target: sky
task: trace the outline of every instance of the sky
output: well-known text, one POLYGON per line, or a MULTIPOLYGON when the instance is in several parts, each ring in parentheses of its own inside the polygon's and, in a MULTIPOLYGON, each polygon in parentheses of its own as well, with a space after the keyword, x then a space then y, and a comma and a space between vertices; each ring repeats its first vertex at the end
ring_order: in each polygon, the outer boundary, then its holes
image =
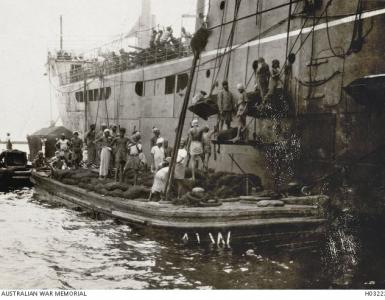
MULTIPOLYGON (((50 88, 46 74, 45 65, 48 51, 59 48, 60 35, 59 24, 60 15, 63 15, 63 27, 64 49, 70 51, 83 52, 97 47, 112 41, 130 30, 140 13, 141 0, 0 0, 0 140, 4 140, 6 133, 10 132, 13 140, 25 140, 27 134, 49 125, 50 121, 50 88)), ((172 25, 174 30, 180 27, 182 14, 195 14, 196 0, 152 0, 152 13, 156 15, 157 24, 167 26, 172 25)), ((52 119, 56 120, 58 116, 55 99, 52 98, 52 119)))

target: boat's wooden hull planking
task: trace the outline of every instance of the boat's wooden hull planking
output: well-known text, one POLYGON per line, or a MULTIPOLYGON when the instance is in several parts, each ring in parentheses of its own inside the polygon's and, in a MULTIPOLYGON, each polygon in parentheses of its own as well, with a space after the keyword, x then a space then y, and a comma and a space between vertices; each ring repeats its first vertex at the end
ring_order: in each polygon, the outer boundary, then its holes
MULTIPOLYGON (((143 199, 130 200, 100 195, 74 186, 66 185, 35 173, 32 177, 38 198, 63 204, 71 208, 80 208, 119 219, 147 233, 158 233, 163 232, 181 241, 198 244, 207 244, 226 245, 243 242, 256 242, 260 245, 289 246, 293 247, 302 246, 308 247, 316 245, 324 238, 326 222, 322 208, 318 205, 288 204, 282 207, 259 207, 255 204, 246 204, 238 202, 225 202, 219 207, 184 207, 154 202, 147 202, 143 199)), ((295 203, 295 198, 290 198, 288 203, 295 203)), ((314 197, 312 204, 320 200, 314 197)), ((297 202, 303 203, 303 199, 297 202)))

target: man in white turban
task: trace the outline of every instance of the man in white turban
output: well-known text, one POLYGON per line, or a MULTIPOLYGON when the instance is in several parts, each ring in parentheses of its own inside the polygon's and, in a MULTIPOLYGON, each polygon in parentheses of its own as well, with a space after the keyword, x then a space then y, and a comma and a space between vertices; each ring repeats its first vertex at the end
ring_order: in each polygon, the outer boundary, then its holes
POLYGON ((247 93, 246 93, 244 85, 242 83, 238 83, 237 85, 237 89, 239 93, 239 95, 237 103, 237 111, 236 116, 238 128, 237 132, 237 136, 233 139, 233 142, 239 141, 241 138, 241 134, 246 128, 246 122, 247 102, 247 93))
POLYGON ((158 138, 156 142, 156 145, 152 147, 151 151, 152 161, 151 170, 152 172, 156 172, 160 167, 160 166, 163 162, 165 158, 165 154, 163 146, 164 140, 163 138, 158 138))

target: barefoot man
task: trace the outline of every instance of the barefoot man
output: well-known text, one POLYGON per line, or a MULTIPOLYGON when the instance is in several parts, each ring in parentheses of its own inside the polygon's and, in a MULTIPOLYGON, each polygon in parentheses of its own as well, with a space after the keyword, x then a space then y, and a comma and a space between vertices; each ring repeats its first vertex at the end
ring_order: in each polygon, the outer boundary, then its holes
POLYGON ((199 128, 199 124, 197 119, 192 120, 192 129, 191 127, 188 134, 189 144, 190 153, 192 164, 192 180, 196 181, 195 180, 195 168, 198 168, 199 164, 199 159, 203 161, 202 157, 203 153, 203 147, 202 142, 203 130, 199 128))

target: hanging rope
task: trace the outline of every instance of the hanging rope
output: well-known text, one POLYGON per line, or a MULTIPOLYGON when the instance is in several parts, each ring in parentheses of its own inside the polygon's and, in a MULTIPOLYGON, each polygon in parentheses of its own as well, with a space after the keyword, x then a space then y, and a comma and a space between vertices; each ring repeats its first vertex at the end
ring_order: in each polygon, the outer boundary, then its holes
MULTIPOLYGON (((288 3, 284 3, 273 7, 267 8, 269 9, 262 10, 258 13, 253 13, 239 18, 232 21, 225 22, 223 25, 227 25, 233 22, 237 22, 255 16, 259 14, 262 14, 279 9, 289 5, 288 3)), ((221 24, 217 24, 219 25, 215 25, 207 29, 210 31, 221 26, 221 24)), ((303 0, 293 0, 292 4, 296 3, 303 2, 303 0)))
MULTIPOLYGON (((123 82, 122 84, 123 72, 123 71, 124 70, 120 69, 120 78, 119 91, 119 95, 117 103, 116 114, 116 116, 115 125, 119 127, 120 128, 120 108, 121 99, 122 91, 123 82)), ((120 47, 122 48, 123 46, 122 39, 121 42, 120 47)), ((123 61, 123 65, 124 67, 127 62, 125 61, 123 61)))
POLYGON ((342 50, 340 54, 336 53, 335 48, 332 44, 330 34, 329 21, 328 8, 325 12, 326 26, 326 30, 329 47, 330 50, 334 56, 342 59, 351 54, 360 50, 362 46, 364 40, 372 30, 374 26, 374 21, 372 17, 371 22, 371 26, 367 32, 363 35, 362 21, 361 17, 363 10, 363 5, 362 0, 359 0, 357 6, 355 14, 355 19, 353 29, 352 38, 349 47, 346 51, 342 50))
MULTIPOLYGON (((315 11, 313 11, 313 24, 311 32, 312 39, 311 42, 310 63, 309 72, 309 81, 307 82, 313 82, 312 70, 313 71, 312 65, 314 58, 314 44, 315 28, 316 20, 315 15, 315 11)), ((313 94, 314 96, 314 91, 313 86, 309 85, 308 88, 307 98, 310 99, 313 94)))
POLYGON ((288 57, 288 52, 290 37, 290 28, 291 22, 292 6, 292 0, 290 0, 289 10, 288 17, 287 33, 286 46, 286 52, 285 56, 287 60, 288 57))
POLYGON ((296 79, 300 85, 302 85, 306 87, 317 87, 323 85, 335 77, 336 75, 341 74, 341 72, 337 70, 331 75, 329 77, 322 80, 312 81, 304 82, 297 78, 296 79))
POLYGON ((109 127, 110 126, 109 121, 108 107, 107 102, 107 98, 105 95, 104 99, 105 107, 107 122, 107 126, 109 127))
POLYGON ((262 0, 258 0, 257 5, 257 12, 256 19, 257 17, 258 35, 258 50, 257 48, 258 59, 260 56, 260 48, 261 44, 260 42, 261 38, 262 20, 263 15, 261 14, 260 13, 260 12, 263 8, 263 4, 262 0))
POLYGON ((228 79, 228 75, 229 73, 232 50, 234 35, 236 27, 237 22, 235 22, 236 18, 237 18, 241 2, 241 0, 236 0, 235 5, 234 12, 234 16, 233 18, 234 22, 232 23, 232 27, 231 29, 229 45, 230 45, 229 53, 227 57, 227 60, 225 68, 225 73, 224 80, 226 80, 228 79))
MULTIPOLYGON (((232 22, 232 26, 233 25, 229 35, 224 49, 224 53, 219 55, 220 56, 220 60, 217 73, 213 82, 217 82, 220 70, 224 59, 226 55, 230 54, 234 49, 231 47, 228 51, 229 46, 230 46, 233 34, 234 34, 233 29, 235 25, 235 22, 232 22)), ((236 19, 236 15, 238 14, 238 11, 234 10, 234 19, 236 19)), ((210 92, 210 96, 214 88, 214 84, 211 88, 210 92)), ((236 0, 239 1, 239 6, 240 4, 240 0, 236 0)), ((218 55, 217 57, 214 59, 217 59, 218 55)), ((239 46, 238 44, 238 46, 237 49, 239 46)), ((227 80, 226 76, 225 77, 227 80)))
MULTIPOLYGON (((104 77, 102 73, 100 79, 101 85, 100 83, 101 89, 101 94, 100 98, 102 98, 98 101, 96 114, 95 121, 95 125, 96 127, 99 113, 100 101, 105 97, 104 92, 104 77)), ((103 68, 102 71, 103 73, 103 68)))
MULTIPOLYGON (((223 30, 223 28, 222 23, 223 25, 225 15, 227 11, 227 6, 228 8, 227 2, 225 2, 225 7, 223 10, 221 21, 221 24, 219 36, 217 44, 217 50, 216 57, 215 61, 213 74, 211 86, 212 87, 213 87, 215 82, 214 83, 215 73, 218 72, 219 74, 219 68, 217 72, 217 69, 216 69, 219 56, 220 46, 221 39, 223 30)), ((213 88, 212 89, 211 87, 209 97, 211 95, 213 88)), ((197 74, 199 73, 199 69, 198 70, 197 74)), ((199 65, 198 64, 198 69, 199 67, 199 65)))
MULTIPOLYGON (((329 6, 331 5, 332 1, 333 0, 329 0, 326 5, 322 13, 321 13, 320 17, 316 18, 317 17, 313 16, 313 21, 312 30, 308 33, 303 41, 302 40, 297 50, 294 54, 297 55, 299 51, 300 51, 307 40, 312 33, 313 35, 313 32, 316 26, 320 22, 322 18, 321 18, 325 13, 329 6), (317 22, 314 22, 315 19, 317 19, 317 22)), ((306 23, 309 18, 307 17, 302 25, 302 26, 292 46, 288 52, 288 56, 289 55, 291 54, 294 47, 295 47, 298 40, 302 34, 304 28, 306 23)), ((281 75, 283 71, 286 67, 288 62, 288 57, 286 57, 285 60, 285 62, 282 68, 281 69, 280 73, 281 75)))

